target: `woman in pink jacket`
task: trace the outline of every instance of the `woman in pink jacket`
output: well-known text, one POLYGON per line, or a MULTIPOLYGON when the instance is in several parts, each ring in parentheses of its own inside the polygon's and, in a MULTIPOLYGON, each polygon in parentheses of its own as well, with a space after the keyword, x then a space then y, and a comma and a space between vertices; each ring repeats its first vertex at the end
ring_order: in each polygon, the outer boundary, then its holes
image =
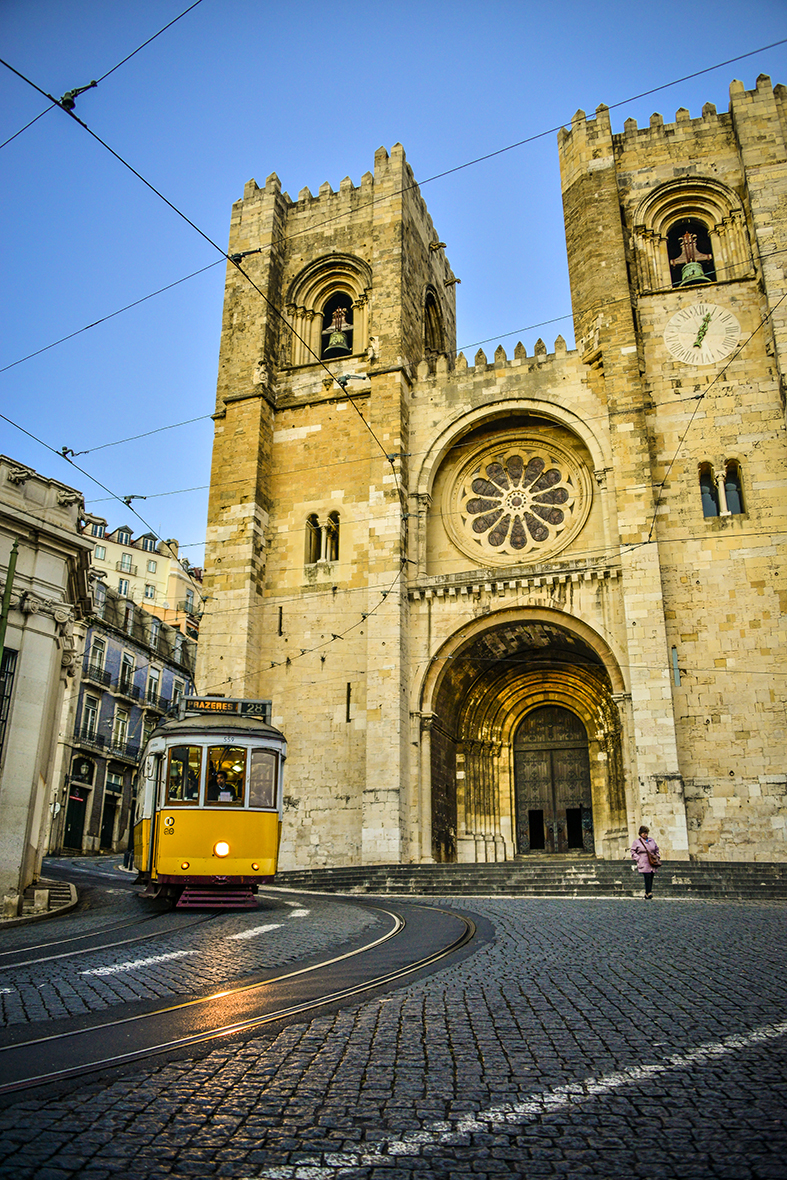
POLYGON ((639 836, 632 846, 631 851, 632 860, 636 861, 638 873, 642 874, 645 891, 645 898, 649 900, 653 899, 653 884, 654 874, 660 863, 658 846, 655 839, 649 837, 649 827, 642 825, 639 829, 639 836), (650 856, 655 856, 659 862, 655 865, 651 862, 650 856))

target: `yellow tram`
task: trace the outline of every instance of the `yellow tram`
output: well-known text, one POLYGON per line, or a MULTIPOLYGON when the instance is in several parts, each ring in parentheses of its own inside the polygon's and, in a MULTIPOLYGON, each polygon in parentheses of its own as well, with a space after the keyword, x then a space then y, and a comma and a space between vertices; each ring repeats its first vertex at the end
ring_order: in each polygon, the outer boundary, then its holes
POLYGON ((178 907, 213 905, 236 908, 255 905, 253 896, 259 884, 271 881, 276 871, 282 820, 282 777, 286 751, 285 737, 268 723, 270 702, 211 698, 184 698, 178 717, 165 719, 151 735, 145 747, 138 774, 134 829, 134 861, 139 873, 137 881, 146 885, 143 896, 177 899, 178 907))

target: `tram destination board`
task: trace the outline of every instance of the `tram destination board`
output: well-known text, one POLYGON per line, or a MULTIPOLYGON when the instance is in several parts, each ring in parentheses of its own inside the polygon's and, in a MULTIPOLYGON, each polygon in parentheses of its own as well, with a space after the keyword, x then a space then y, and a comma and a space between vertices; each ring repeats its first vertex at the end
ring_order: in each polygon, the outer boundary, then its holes
POLYGON ((187 697, 182 700, 185 712, 196 712, 214 714, 231 714, 249 717, 257 717, 266 724, 270 724, 272 704, 271 700, 252 700, 212 697, 187 697))

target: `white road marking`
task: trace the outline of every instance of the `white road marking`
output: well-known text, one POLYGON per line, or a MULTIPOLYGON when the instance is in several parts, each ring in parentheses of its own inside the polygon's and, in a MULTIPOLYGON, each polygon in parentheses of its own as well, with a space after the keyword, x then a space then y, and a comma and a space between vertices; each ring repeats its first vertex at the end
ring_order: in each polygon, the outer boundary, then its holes
POLYGON ((300 918, 308 916, 310 912, 308 909, 294 909, 290 915, 291 918, 300 918))
POLYGON ((162 962, 176 959, 186 956, 197 954, 197 950, 185 950, 114 965, 92 969, 81 972, 82 975, 90 975, 103 976, 130 970, 134 970, 162 962))
POLYGON ((590 1078, 536 1094, 521 1103, 499 1105, 452 1123, 442 1121, 434 1123, 430 1129, 409 1133, 399 1140, 383 1140, 375 1151, 367 1153, 347 1151, 325 1156, 327 1166, 298 1165, 271 1168, 241 1180, 333 1180, 359 1167, 390 1166, 398 1155, 418 1155, 424 1147, 438 1147, 442 1144, 450 1145, 458 1138, 475 1131, 486 1132, 491 1124, 509 1123, 514 1126, 615 1091, 623 1087, 669 1072, 690 1068, 768 1041, 787 1034, 787 1019, 777 1024, 765 1025, 747 1034, 734 1034, 721 1040, 703 1044, 685 1054, 672 1054, 662 1063, 630 1067, 615 1073, 590 1078))
POLYGON ((2 987, 4 988, 0 988, 0 994, 12 994, 15 989, 6 987, 2 987))
POLYGON ((268 924, 256 927, 228 936, 226 938, 238 940, 248 939, 267 932, 280 928, 280 923, 268 924))

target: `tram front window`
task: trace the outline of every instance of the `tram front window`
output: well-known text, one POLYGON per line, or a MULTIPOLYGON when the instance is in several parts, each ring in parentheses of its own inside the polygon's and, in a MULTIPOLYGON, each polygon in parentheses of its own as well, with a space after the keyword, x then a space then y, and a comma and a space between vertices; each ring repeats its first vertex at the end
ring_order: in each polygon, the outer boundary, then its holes
POLYGON ((273 751, 261 749, 251 751, 249 806, 255 808, 273 809, 277 806, 276 778, 277 756, 273 751))
POLYGON ((208 748, 208 774, 207 801, 211 803, 243 805, 245 789, 246 749, 242 748, 222 746, 208 748))
POLYGON ((167 781, 167 803, 195 802, 198 800, 201 765, 201 747, 178 746, 170 748, 167 781))

